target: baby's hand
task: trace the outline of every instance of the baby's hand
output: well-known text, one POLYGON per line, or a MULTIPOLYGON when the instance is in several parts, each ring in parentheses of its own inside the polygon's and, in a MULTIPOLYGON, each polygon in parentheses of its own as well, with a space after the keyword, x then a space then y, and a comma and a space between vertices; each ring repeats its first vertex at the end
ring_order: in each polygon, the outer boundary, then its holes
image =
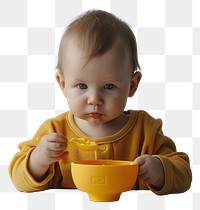
POLYGON ((66 140, 65 136, 62 135, 57 133, 53 133, 43 136, 34 151, 36 153, 40 160, 41 165, 48 166, 55 162, 56 162, 61 159, 66 155, 67 140, 66 140))
POLYGON ((150 155, 143 155, 136 158, 135 161, 136 162, 138 163, 139 167, 138 177, 142 179, 148 184, 152 185, 160 189, 163 187, 164 183, 164 172, 163 167, 161 161, 157 158, 153 157, 150 155))
POLYGON ((68 153, 66 150, 67 146, 67 142, 66 138, 62 135, 57 133, 54 133, 43 136, 36 147, 32 152, 29 159, 28 164, 28 169, 30 173, 36 180, 40 181, 44 179, 45 175, 51 164, 65 157, 68 153))

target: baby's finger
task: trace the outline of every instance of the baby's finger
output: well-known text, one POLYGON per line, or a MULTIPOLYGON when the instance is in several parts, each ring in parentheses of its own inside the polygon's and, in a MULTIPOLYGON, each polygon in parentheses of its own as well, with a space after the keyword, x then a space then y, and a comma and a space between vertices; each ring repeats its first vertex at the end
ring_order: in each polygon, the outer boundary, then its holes
POLYGON ((61 134, 57 133, 53 133, 49 136, 48 141, 51 142, 61 142, 66 143, 67 141, 65 136, 61 134))
POLYGON ((144 156, 140 156, 138 157, 133 161, 137 163, 138 163, 139 166, 143 165, 145 163, 146 159, 144 156))
POLYGON ((149 175, 147 174, 145 174, 139 177, 139 178, 144 180, 146 183, 151 184, 151 180, 149 175))
POLYGON ((61 157, 68 151, 51 151, 49 154, 49 158, 54 159, 60 159, 60 157, 61 157))
POLYGON ((56 142, 49 142, 48 147, 49 150, 52 151, 59 151, 57 152, 65 150, 67 146, 67 143, 65 142, 58 142, 54 141, 56 142))
POLYGON ((148 168, 144 165, 140 166, 139 167, 138 175, 140 176, 142 176, 147 173, 148 173, 148 168))

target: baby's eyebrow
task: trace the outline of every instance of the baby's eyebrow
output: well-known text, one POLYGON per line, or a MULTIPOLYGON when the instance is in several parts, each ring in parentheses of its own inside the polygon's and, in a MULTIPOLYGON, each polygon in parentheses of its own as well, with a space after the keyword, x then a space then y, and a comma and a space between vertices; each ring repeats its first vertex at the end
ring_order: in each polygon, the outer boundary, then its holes
POLYGON ((87 79, 85 78, 75 78, 74 81, 77 82, 81 82, 79 83, 83 82, 86 82, 87 79))
POLYGON ((107 79, 103 80, 103 82, 108 84, 109 83, 119 83, 123 80, 119 79, 115 79, 111 78, 113 79, 107 79))
MULTIPOLYGON (((122 82, 122 79, 120 78, 108 78, 97 80, 100 82, 98 83, 105 84, 118 84, 122 82)), ((73 82, 74 83, 78 84, 79 83, 86 83, 84 84, 92 83, 95 81, 93 80, 91 81, 90 79, 89 81, 87 77, 78 77, 74 79, 73 82)))

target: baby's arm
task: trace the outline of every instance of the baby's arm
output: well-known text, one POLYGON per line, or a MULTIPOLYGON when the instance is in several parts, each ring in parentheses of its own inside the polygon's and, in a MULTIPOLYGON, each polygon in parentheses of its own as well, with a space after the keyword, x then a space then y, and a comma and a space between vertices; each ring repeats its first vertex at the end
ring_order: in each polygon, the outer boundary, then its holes
POLYGON ((31 140, 19 143, 18 147, 20 151, 15 154, 9 166, 9 173, 12 181, 15 186, 19 191, 28 192, 32 192, 44 190, 54 187, 54 188, 59 187, 60 180, 63 178, 60 171, 59 164, 56 160, 56 158, 61 158, 67 154, 66 148, 67 146, 66 134, 63 130, 66 126, 62 123, 66 121, 66 114, 64 114, 60 117, 55 119, 49 119, 44 122, 39 128, 31 140), (64 142, 65 145, 62 150, 54 153, 51 148, 46 146, 53 145, 53 149, 56 144, 56 150, 58 145, 56 142, 51 142, 53 139, 57 141, 57 137, 59 141, 64 142), (47 154, 47 148, 50 150, 48 154, 55 154, 59 156, 55 158, 55 156, 50 158, 47 154), (37 138, 42 136, 42 138, 38 143, 37 138), (50 134, 51 138, 46 139, 50 134), (41 163, 41 166, 36 165, 41 163), (40 163, 36 163, 37 160, 40 163), (52 133, 54 137, 52 138, 52 133), (58 136, 63 136, 59 138, 58 136), (60 135, 59 133, 64 134, 60 135), (47 141, 49 142, 47 145, 47 141), (36 181, 41 180, 43 181, 36 181))
POLYGON ((164 172, 163 167, 161 161, 157 158, 153 157, 150 155, 143 155, 136 158, 135 161, 136 162, 138 163, 139 167, 138 177, 142 179, 148 184, 152 185, 157 188, 159 189, 163 188, 165 176, 164 178, 164 172))
POLYGON ((62 135, 57 133, 54 133, 43 136, 42 138, 35 149, 32 152, 29 159, 28 164, 27 163, 29 173, 31 174, 34 179, 38 181, 42 181, 45 177, 47 171, 52 163, 56 162, 61 159, 65 157, 67 154, 66 150, 67 144, 66 138, 62 135))
POLYGON ((138 157, 134 160, 139 163, 139 177, 147 184, 149 189, 153 191, 156 194, 161 195, 165 195, 171 193, 180 193, 184 192, 190 188, 192 177, 192 173, 190 168, 190 164, 188 155, 182 152, 170 151, 170 142, 173 143, 172 141, 167 141, 164 146, 160 147, 160 154, 148 155, 145 154, 138 157))

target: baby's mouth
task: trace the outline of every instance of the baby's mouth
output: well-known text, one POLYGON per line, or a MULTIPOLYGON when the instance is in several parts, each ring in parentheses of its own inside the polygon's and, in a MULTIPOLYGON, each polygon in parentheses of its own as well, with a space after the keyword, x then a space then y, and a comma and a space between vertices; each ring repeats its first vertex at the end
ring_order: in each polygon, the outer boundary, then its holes
POLYGON ((95 118, 96 119, 101 117, 103 115, 100 113, 96 112, 92 112, 88 114, 91 118, 95 118))

